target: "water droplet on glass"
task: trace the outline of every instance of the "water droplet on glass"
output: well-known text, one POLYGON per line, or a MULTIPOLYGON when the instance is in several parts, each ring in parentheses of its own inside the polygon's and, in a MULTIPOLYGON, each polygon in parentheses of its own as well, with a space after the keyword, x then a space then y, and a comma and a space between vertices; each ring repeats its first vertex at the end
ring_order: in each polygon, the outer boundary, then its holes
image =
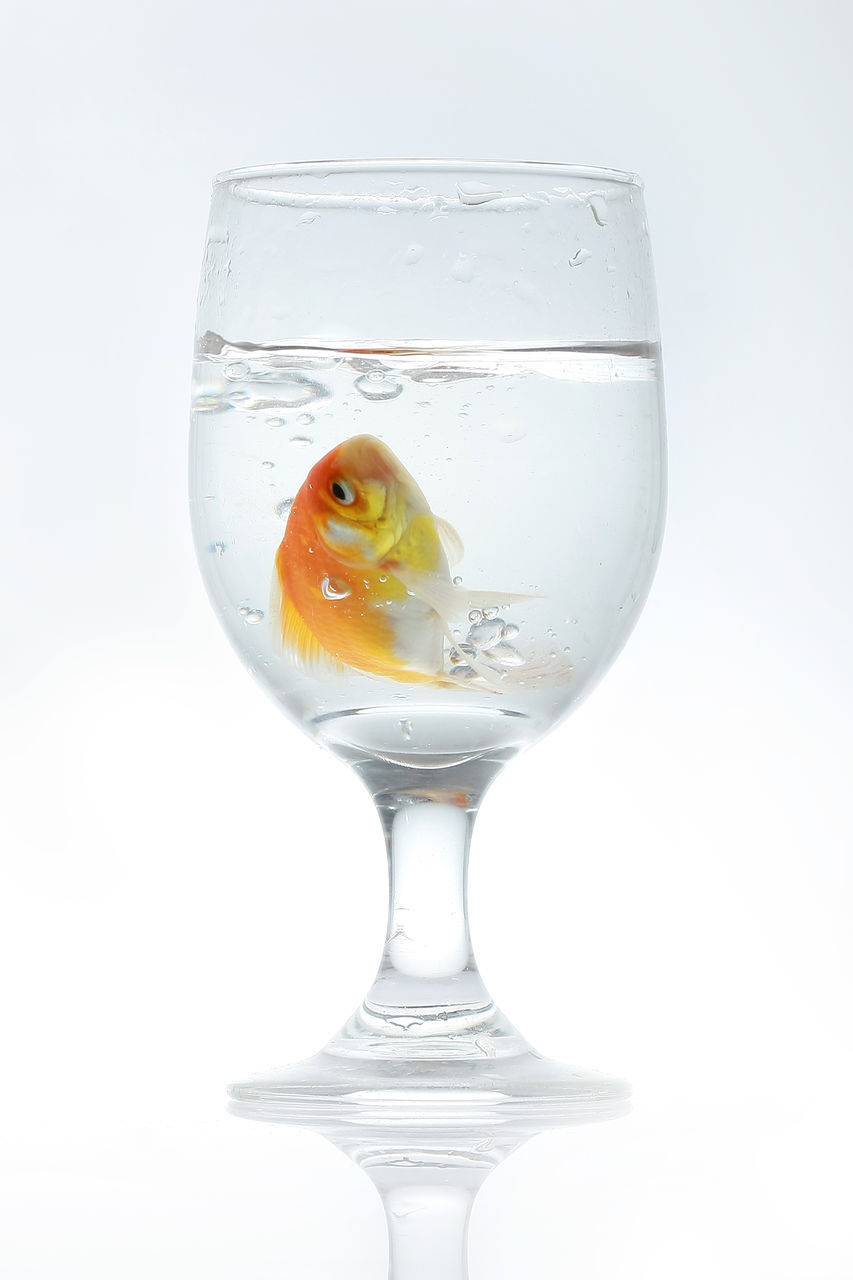
POLYGON ((313 415, 309 413, 303 413, 297 417, 297 423, 301 426, 310 426, 315 420, 313 415))
POLYGON ((322 595, 329 600, 339 600, 348 597, 351 593, 351 589, 345 581, 325 575, 321 584, 322 595))
POLYGON ((607 222, 606 197, 602 194, 595 193, 589 196, 587 201, 596 223, 601 227, 605 226, 607 222))
POLYGON ((298 448, 305 448, 309 446, 313 443, 313 439, 311 437, 303 435, 295 435, 290 438, 289 443, 298 448))
POLYGON ((525 438, 526 434, 526 427, 518 423, 498 423, 494 428, 494 434, 499 442, 508 444, 517 442, 525 438))
POLYGON ((240 615, 246 623, 252 625, 260 623, 264 617, 263 611, 245 606, 243 606, 238 611, 240 615))
POLYGON ((226 403, 220 395, 211 394, 197 396, 193 403, 193 409, 200 413, 221 411, 226 407, 226 403))
POLYGON ((514 623, 505 623, 503 630, 503 638, 507 640, 515 638, 519 633, 519 627, 514 623))
POLYGON ((319 216, 317 213, 307 212, 298 217, 297 225, 305 226, 313 224, 318 221, 319 216))
POLYGON ((460 253, 450 268, 450 274, 456 280, 463 283, 468 283, 474 278, 475 272, 474 261, 468 254, 460 253))
POLYGON ((405 251, 403 256, 404 262, 408 265, 413 265, 417 263, 423 258, 424 252, 424 247, 419 244, 411 244, 405 251))
POLYGON ((475 623, 480 622, 483 616, 481 609, 472 609, 468 614, 468 622, 475 623))
POLYGON ((591 252, 585 248, 579 248, 569 260, 569 266, 576 267, 581 265, 590 259, 592 256, 591 252))
POLYGON ((293 504, 294 498, 288 497, 279 502, 274 509, 275 515, 284 522, 286 522, 289 512, 293 504))
POLYGON ((284 425, 286 419, 276 416, 267 418, 267 425, 273 428, 278 428, 284 425))
POLYGON ((499 199, 502 195, 501 191, 485 183, 477 181, 467 181, 456 184, 459 197, 461 203, 468 206, 479 205, 495 199, 499 199))
POLYGON ((452 580, 454 586, 461 586, 463 581, 461 576, 455 576, 452 580))
POLYGON ((224 556, 226 545, 222 542, 215 542, 209 546, 210 553, 215 553, 218 557, 224 556))
POLYGON ((399 721, 399 726, 401 730, 403 738, 408 742, 413 738, 414 728, 412 721, 409 719, 404 719, 399 721))
POLYGON ((356 379, 354 385, 356 390, 366 399, 373 401, 381 401, 393 399, 402 394, 403 386, 401 382, 379 371, 373 371, 356 379))
POLYGON ((274 468, 274 461, 266 460, 261 463, 262 468, 268 470, 274 468))
POLYGON ((246 377, 250 371, 249 365, 245 362, 241 361, 239 362, 233 362, 226 365, 223 372, 226 378, 233 381, 239 380, 246 377))

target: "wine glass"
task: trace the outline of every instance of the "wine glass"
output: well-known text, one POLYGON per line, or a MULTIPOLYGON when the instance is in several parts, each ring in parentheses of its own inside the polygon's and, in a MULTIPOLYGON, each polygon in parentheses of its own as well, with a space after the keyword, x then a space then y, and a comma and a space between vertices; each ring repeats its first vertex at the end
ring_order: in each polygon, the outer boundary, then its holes
POLYGON ((321 1107, 284 1111, 273 1103, 231 1101, 229 1109, 233 1115, 259 1121, 298 1125, 322 1135, 361 1169, 375 1185, 384 1209, 388 1241, 388 1280, 468 1280, 468 1228, 474 1201, 486 1177, 530 1139, 568 1124, 590 1124, 617 1118, 630 1110, 627 1101, 591 1098, 570 1112, 544 1114, 527 1108, 480 1105, 437 1116, 429 1107, 397 1117, 384 1106, 360 1105, 357 1109, 326 1099, 321 1107))
POLYGON ((663 523, 665 452, 659 346, 651 257, 640 180, 624 172, 551 164, 410 160, 287 164, 225 172, 214 185, 198 308, 191 459, 191 507, 198 556, 213 606, 237 651, 292 721, 352 766, 372 794, 385 832, 390 868, 389 929, 377 978, 361 1006, 323 1051, 304 1062, 231 1086, 233 1098, 302 1113, 306 1105, 379 1103, 390 1109, 519 1106, 551 1114, 626 1091, 619 1082, 543 1060, 504 1017, 485 989, 473 959, 467 922, 466 871, 472 824, 483 795, 505 762, 556 724, 585 696, 616 656, 636 620, 653 575, 663 523))

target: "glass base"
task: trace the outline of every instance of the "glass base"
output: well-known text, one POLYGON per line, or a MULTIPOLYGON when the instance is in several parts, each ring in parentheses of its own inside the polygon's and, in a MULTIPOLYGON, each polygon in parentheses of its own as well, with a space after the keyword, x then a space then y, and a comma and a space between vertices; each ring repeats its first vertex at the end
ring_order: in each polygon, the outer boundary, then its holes
POLYGON ((294 1065, 262 1073, 229 1086, 232 1111, 245 1117, 288 1123, 353 1122, 358 1124, 472 1122, 490 1117, 560 1125, 618 1117, 629 1109, 630 1087, 624 1082, 593 1071, 569 1067, 545 1058, 532 1049, 493 1004, 401 1010, 396 1023, 387 1006, 380 1011, 365 1003, 321 1053, 294 1065))

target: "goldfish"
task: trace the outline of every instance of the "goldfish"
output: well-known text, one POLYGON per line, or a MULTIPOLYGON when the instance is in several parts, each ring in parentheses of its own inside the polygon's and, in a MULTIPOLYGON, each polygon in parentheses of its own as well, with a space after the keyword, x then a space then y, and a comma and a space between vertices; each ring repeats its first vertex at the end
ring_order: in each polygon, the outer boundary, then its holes
POLYGON ((514 594, 462 590, 452 582, 449 568, 463 556, 462 542, 453 527, 435 514, 414 478, 386 445, 371 435, 360 435, 341 442, 312 467, 291 504, 285 533, 275 556, 274 612, 279 617, 283 646, 306 666, 325 662, 339 669, 351 668, 398 681, 446 685, 456 683, 445 669, 445 638, 452 642, 451 621, 474 607, 506 605, 529 597, 514 594))

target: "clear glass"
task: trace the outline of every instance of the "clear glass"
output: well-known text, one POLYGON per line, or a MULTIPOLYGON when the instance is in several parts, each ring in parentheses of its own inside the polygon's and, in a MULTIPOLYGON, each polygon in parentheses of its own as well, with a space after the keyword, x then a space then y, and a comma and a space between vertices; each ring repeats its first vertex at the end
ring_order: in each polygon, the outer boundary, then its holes
POLYGON ((593 1123, 618 1118, 629 1111, 629 1103, 607 1099, 545 1115, 529 1108, 508 1112, 504 1105, 476 1105, 438 1113, 430 1109, 397 1117, 380 1106, 351 1106, 326 1099, 323 1106, 285 1112, 273 1104, 231 1102, 231 1113, 248 1119, 296 1124, 319 1133, 354 1161, 374 1183, 383 1204, 388 1238, 388 1280, 468 1280, 468 1228, 475 1197, 489 1174, 531 1138, 560 1126, 593 1123))
POLYGON ((193 404, 191 504, 199 559, 214 608, 241 657, 290 718, 354 767, 374 797, 385 831, 391 870, 389 928, 378 978, 360 1009, 321 1054, 305 1063, 233 1087, 234 1097, 288 1107, 316 1098, 368 1096, 408 1107, 413 1090, 444 1101, 461 1093, 559 1107, 572 1097, 620 1092, 618 1084, 542 1062, 497 1010, 477 974, 467 930, 465 881, 471 826, 481 798, 503 763, 555 725, 590 691, 623 645, 640 611, 654 572, 663 522, 665 454, 659 341, 650 250, 640 181, 628 174, 558 165, 459 161, 318 162, 233 171, 215 182, 199 300, 193 404))

